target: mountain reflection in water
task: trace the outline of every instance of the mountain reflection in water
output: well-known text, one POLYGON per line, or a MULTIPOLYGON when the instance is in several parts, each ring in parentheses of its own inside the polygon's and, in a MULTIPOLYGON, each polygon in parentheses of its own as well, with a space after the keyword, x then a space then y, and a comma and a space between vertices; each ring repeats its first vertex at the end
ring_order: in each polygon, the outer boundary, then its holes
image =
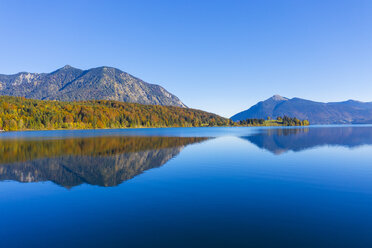
POLYGON ((162 166, 173 157, 177 156, 186 145, 201 142, 208 138, 199 137, 113 137, 70 138, 66 139, 32 140, 18 139, 0 140, 0 180, 13 180, 21 182, 28 182, 51 181, 57 184, 68 188, 85 183, 102 186, 115 186, 142 173, 146 170, 162 166))
POLYGON ((240 138, 247 140, 254 144, 258 147, 269 151, 277 155, 281 154, 288 151, 292 151, 297 152, 315 147, 330 145, 328 146, 342 146, 350 148, 365 145, 372 145, 372 126, 343 126, 338 127, 322 127, 300 128, 287 128, 263 129, 253 135, 241 137, 240 138))

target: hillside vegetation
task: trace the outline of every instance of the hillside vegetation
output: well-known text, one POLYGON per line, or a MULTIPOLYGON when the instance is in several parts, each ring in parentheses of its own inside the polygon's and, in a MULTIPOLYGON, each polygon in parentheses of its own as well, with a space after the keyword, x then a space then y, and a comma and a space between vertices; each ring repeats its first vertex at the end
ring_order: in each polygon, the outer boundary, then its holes
POLYGON ((106 100, 98 100, 74 102, 52 101, 48 101, 28 99, 22 97, 0 96, 0 129, 7 131, 24 130, 83 129, 106 128, 157 127, 190 127, 213 126, 224 126, 232 124, 230 120, 208 112, 187 108, 169 106, 147 105, 106 100))
POLYGON ((247 119, 242 121, 234 122, 231 120, 214 114, 199 110, 172 106, 146 105, 134 103, 129 103, 107 100, 98 100, 74 102, 34 100, 22 97, 0 96, 0 130, 8 131, 29 130, 81 129, 122 128, 159 127, 192 127, 215 126, 297 126, 310 125, 307 120, 301 120, 284 116, 274 120, 256 119, 247 119))

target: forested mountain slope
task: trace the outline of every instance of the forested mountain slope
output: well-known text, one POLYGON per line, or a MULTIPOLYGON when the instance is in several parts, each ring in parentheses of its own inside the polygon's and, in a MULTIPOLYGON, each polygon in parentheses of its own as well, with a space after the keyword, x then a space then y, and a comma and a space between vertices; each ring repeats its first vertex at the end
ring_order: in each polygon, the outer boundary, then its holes
POLYGON ((220 126, 229 125, 230 120, 214 114, 194 109, 170 106, 148 105, 133 103, 127 103, 115 101, 104 100, 73 102, 36 100, 19 97, 2 96, 0 99, 0 129, 7 130, 25 130, 34 129, 38 130, 47 129, 65 129, 116 128, 141 127, 189 127, 212 126, 220 126))

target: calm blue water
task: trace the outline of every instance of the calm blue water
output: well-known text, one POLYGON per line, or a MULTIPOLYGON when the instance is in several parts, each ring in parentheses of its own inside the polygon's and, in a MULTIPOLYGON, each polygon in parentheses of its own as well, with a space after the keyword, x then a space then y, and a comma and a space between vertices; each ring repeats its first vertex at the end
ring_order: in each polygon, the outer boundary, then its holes
POLYGON ((325 127, 291 128, 191 128, 67 131, 12 132, 0 134, 0 247, 248 247, 372 247, 372 126, 331 126, 325 127))

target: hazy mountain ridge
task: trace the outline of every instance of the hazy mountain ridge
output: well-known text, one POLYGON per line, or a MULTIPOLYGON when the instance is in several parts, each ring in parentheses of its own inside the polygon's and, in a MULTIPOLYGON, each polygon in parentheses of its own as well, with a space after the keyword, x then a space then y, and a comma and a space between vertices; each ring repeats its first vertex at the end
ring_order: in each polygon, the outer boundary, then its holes
POLYGON ((310 124, 367 124, 372 123, 372 102, 363 102, 351 100, 340 102, 328 102, 330 103, 317 102, 299 98, 294 98, 290 99, 276 95, 266 100, 258 103, 250 108, 231 117, 232 120, 237 121, 249 118, 266 118, 269 116, 273 118, 286 115, 290 117, 296 117, 300 119, 306 119, 310 121, 310 124))
POLYGON ((181 102, 179 98, 165 90, 164 88, 158 85, 146 83, 146 82, 118 69, 110 67, 100 67, 87 70, 81 70, 67 65, 51 73, 34 73, 22 72, 11 75, 0 75, 0 95, 19 96, 35 99, 48 100, 78 101, 87 100, 113 100, 145 104, 185 107, 187 106, 181 102))

